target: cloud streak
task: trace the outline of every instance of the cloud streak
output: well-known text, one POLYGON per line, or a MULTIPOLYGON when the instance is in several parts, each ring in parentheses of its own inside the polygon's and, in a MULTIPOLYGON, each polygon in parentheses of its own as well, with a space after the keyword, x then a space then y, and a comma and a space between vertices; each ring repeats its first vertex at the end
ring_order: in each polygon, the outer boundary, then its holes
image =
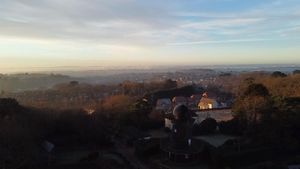
MULTIPOLYGON (((18 0, 13 1, 7 0, 2 0, 0 6, 0 34, 3 36, 15 36, 27 38, 34 38, 76 40, 81 40, 96 41, 97 43, 146 44, 164 43, 186 36, 192 40, 220 32, 233 32, 239 32, 255 34, 255 32, 265 32, 273 26, 278 27, 284 22, 300 21, 296 11, 291 16, 292 11, 278 12, 276 15, 265 9, 270 6, 258 8, 256 10, 250 9, 242 11, 225 12, 215 11, 216 12, 209 11, 197 12, 202 9, 192 8, 193 3, 184 3, 178 0, 172 1, 157 1, 113 0, 90 0, 86 1, 74 0, 61 1, 57 0, 48 0, 42 1, 30 0, 26 1, 18 0), (179 8, 180 4, 187 6, 183 9, 179 8), (279 17, 287 19, 278 21, 279 17)), ((236 1, 227 1, 217 0, 213 3, 239 3, 236 1)), ((208 0, 196 1, 196 2, 210 5, 208 0)), ((278 7, 278 2, 275 0, 273 6, 280 9, 284 7, 278 7)), ((281 11, 273 9, 272 11, 281 11)))
POLYGON ((239 43, 256 42, 273 41, 290 40, 300 40, 300 38, 289 38, 287 39, 236 39, 220 40, 203 41, 202 41, 182 42, 170 43, 167 45, 174 46, 179 46, 192 45, 209 44, 222 44, 235 43, 239 43))

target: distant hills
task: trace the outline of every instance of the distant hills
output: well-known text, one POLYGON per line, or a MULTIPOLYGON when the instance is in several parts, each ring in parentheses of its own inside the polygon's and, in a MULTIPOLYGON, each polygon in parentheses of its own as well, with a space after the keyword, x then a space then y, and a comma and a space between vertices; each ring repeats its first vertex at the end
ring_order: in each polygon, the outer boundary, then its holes
POLYGON ((238 74, 242 72, 246 72, 261 71, 270 73, 276 71, 280 71, 286 73, 291 73, 295 70, 300 70, 300 65, 258 65, 222 65, 200 66, 162 66, 141 68, 131 67, 132 68, 97 69, 97 67, 86 67, 87 70, 80 69, 68 70, 62 70, 58 69, 54 71, 42 71, 38 73, 0 74, 0 97, 2 92, 15 92, 29 90, 47 89, 52 87, 57 84, 73 81, 77 81, 85 83, 98 84, 117 84, 126 81, 130 81, 141 82, 166 79, 171 79, 176 80, 180 79, 191 82, 196 79, 211 78, 222 75, 238 74))
POLYGON ((49 88, 58 83, 62 83, 78 79, 76 78, 72 78, 68 76, 57 74, 31 74, 26 73, 22 74, 14 74, 8 75, 0 74, 0 92, 5 92, 9 91, 10 92, 14 92, 28 90, 45 89, 49 88))

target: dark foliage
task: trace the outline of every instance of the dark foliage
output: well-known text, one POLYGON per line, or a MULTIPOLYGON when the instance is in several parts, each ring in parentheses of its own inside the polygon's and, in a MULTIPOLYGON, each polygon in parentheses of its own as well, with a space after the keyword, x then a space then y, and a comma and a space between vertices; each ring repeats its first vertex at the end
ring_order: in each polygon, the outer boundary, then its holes
POLYGON ((166 89, 172 89, 177 87, 177 82, 172 80, 173 79, 167 79, 165 82, 163 87, 166 89))
POLYGON ((269 95, 269 91, 268 90, 263 84, 259 84, 253 83, 254 84, 250 84, 244 93, 245 96, 267 96, 269 95))
POLYGON ((7 98, 0 98, 0 117, 11 116, 13 113, 18 112, 23 110, 23 109, 15 99, 7 98))
POLYGON ((218 124, 217 123, 215 119, 212 118, 208 118, 204 120, 198 125, 195 125, 193 129, 193 134, 196 135, 213 134, 216 130, 218 124))
POLYGON ((219 129, 222 134, 235 135, 242 135, 243 131, 244 131, 246 126, 245 127, 245 123, 241 123, 241 121, 236 119, 233 119, 229 121, 223 121, 218 123, 219 129))
POLYGON ((232 75, 231 73, 222 73, 218 76, 223 77, 228 77, 232 75))
POLYGON ((56 111, 52 110, 27 108, 19 105, 18 102, 13 99, 0 99, 0 161, 0 165, 8 169, 13 168, 34 168, 47 162, 47 151, 41 146, 43 142, 47 140, 53 143, 57 147, 64 147, 89 145, 106 146, 111 145, 111 136, 113 133, 111 130, 112 127, 109 119, 101 115, 88 115, 85 111, 81 110, 56 111))
POLYGON ((276 71, 272 73, 271 76, 276 78, 279 77, 287 77, 287 75, 286 74, 279 71, 276 71))
POLYGON ((294 75, 299 74, 300 74, 300 70, 294 70, 293 73, 294 75))

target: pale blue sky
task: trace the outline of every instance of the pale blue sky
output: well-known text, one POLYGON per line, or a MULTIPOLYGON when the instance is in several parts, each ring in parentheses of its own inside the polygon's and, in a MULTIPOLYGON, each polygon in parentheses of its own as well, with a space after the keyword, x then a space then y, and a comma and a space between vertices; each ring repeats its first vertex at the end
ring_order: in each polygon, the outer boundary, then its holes
POLYGON ((160 65, 181 65, 240 64, 300 64, 300 0, 294 0, 150 0, 41 0, 0 0, 0 71, 29 69, 35 67, 76 66, 137 66, 160 65))

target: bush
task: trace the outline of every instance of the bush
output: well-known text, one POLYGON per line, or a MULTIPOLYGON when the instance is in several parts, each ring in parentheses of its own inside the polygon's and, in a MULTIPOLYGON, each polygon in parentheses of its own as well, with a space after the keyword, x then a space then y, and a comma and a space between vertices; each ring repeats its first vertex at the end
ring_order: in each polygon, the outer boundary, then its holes
POLYGON ((300 70, 294 70, 293 73, 294 75, 299 74, 300 74, 300 70))
POLYGON ((215 119, 211 118, 208 118, 204 120, 198 125, 195 125, 193 129, 193 131, 194 135, 209 134, 213 134, 216 130, 217 126, 217 121, 215 119))
POLYGON ((286 74, 279 71, 274 71, 276 72, 273 72, 271 76, 273 77, 277 77, 275 78, 280 77, 286 77, 287 75, 286 74))
POLYGON ((235 135, 241 135, 243 131, 243 128, 244 128, 237 119, 233 119, 229 121, 225 121, 219 122, 218 127, 219 125, 219 129, 222 134, 235 135))

